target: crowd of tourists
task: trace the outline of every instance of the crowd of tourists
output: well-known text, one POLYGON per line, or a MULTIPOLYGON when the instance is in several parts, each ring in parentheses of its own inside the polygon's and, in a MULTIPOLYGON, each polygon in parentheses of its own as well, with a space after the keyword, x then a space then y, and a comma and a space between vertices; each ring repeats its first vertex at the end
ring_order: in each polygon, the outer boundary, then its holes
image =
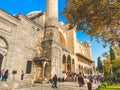
POLYGON ((77 74, 71 75, 73 83, 74 82, 78 82, 80 87, 81 87, 88 84, 89 83, 100 83, 104 81, 104 77, 101 75, 85 75, 80 72, 81 73, 77 74))
POLYGON ((94 83, 98 83, 98 84, 104 81, 104 76, 102 75, 90 75, 92 74, 88 75, 84 75, 83 73, 79 72, 78 74, 74 73, 67 72, 66 75, 67 76, 66 80, 63 76, 63 78, 58 77, 58 79, 56 73, 53 78, 50 80, 52 84, 52 88, 57 88, 57 80, 58 82, 62 82, 66 81, 67 78, 69 78, 73 79, 72 80, 72 82, 75 82, 79 84, 79 87, 87 86, 88 83, 92 83, 90 84, 94 83))

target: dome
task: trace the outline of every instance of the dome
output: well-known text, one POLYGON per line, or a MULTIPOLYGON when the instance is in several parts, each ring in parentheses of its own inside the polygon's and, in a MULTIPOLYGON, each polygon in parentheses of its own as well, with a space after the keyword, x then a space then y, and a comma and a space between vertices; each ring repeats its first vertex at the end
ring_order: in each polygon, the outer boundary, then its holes
POLYGON ((28 18, 31 18, 43 12, 41 11, 33 11, 29 13, 26 15, 28 18))

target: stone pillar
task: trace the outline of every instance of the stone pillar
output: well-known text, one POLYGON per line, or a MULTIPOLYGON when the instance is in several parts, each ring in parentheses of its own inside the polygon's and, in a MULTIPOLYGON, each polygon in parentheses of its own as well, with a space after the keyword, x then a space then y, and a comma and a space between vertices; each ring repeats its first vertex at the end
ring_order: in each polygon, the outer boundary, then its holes
POLYGON ((46 63, 44 60, 42 63, 42 82, 44 83, 45 80, 44 71, 46 63))

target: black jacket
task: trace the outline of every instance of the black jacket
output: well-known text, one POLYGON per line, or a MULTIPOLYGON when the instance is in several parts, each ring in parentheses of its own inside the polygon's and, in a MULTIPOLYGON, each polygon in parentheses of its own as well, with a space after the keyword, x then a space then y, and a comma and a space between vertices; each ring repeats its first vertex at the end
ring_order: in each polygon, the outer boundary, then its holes
POLYGON ((57 76, 54 76, 53 78, 53 82, 57 82, 57 76))

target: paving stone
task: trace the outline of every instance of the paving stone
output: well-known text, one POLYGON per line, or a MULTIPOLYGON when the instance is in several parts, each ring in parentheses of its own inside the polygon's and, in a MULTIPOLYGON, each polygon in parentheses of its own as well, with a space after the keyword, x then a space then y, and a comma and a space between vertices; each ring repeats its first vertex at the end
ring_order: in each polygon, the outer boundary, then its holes
MULTIPOLYGON (((74 82, 64 82, 64 83, 58 83, 58 87, 57 90, 88 90, 87 85, 83 86, 83 87, 79 87, 79 84, 74 82)), ((54 90, 53 88, 51 88, 51 84, 37 84, 35 86, 32 86, 32 87, 20 88, 20 89, 13 89, 13 90, 54 90)), ((98 84, 93 84, 92 86, 93 86, 93 90, 95 90, 95 88, 97 88, 98 84)), ((56 89, 56 88, 55 89, 56 89)))

